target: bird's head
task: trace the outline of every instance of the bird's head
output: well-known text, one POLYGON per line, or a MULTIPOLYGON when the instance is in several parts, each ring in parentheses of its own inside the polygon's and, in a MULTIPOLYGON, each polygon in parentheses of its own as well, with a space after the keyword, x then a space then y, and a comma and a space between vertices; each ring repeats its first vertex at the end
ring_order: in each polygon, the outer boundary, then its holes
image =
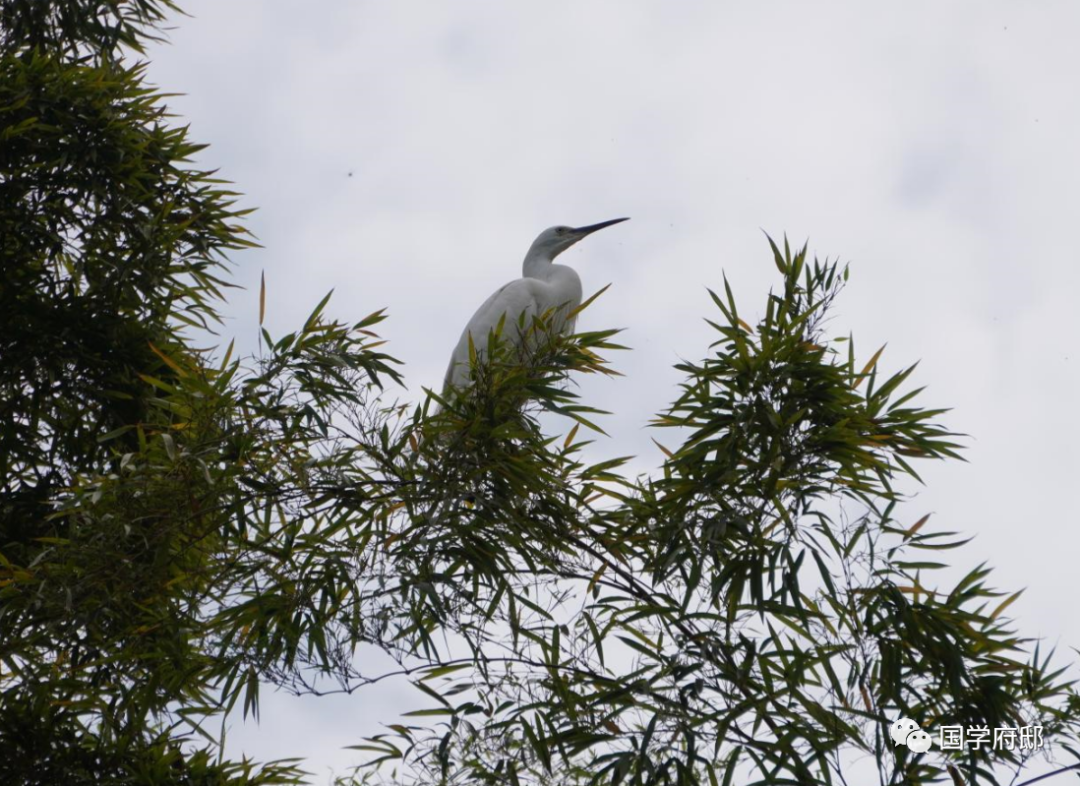
POLYGON ((618 218, 583 227, 553 226, 543 231, 534 242, 530 252, 530 256, 535 253, 552 259, 585 237, 603 228, 628 220, 628 218, 618 218))

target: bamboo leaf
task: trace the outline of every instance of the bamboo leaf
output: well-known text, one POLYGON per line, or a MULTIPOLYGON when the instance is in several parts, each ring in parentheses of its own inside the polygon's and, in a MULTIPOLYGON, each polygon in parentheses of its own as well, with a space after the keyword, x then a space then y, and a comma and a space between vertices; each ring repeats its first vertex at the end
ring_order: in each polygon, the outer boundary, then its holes
POLYGON ((852 389, 857 389, 870 372, 876 365, 880 357, 884 350, 886 345, 883 345, 872 357, 868 363, 864 367, 858 376, 852 389))
POLYGON ((174 370, 179 377, 187 377, 188 375, 186 371, 167 355, 153 344, 153 342, 148 342, 151 349, 155 354, 165 362, 167 366, 174 370))
POLYGON ((1011 595, 994 609, 990 616, 991 621, 995 620, 1016 600, 1021 596, 1024 590, 1020 590, 1011 595))

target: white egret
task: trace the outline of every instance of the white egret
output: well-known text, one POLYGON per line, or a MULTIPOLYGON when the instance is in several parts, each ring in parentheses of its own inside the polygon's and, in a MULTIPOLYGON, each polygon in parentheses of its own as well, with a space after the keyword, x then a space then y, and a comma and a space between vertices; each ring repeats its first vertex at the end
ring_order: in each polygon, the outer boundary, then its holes
POLYGON ((505 315, 503 338, 517 343, 520 338, 517 328, 518 319, 524 314, 524 323, 527 327, 534 318, 554 308, 560 308, 561 322, 555 322, 559 330, 568 331, 573 329, 573 317, 566 318, 582 302, 582 284, 574 268, 553 262, 559 254, 595 231, 628 220, 619 218, 583 227, 554 226, 544 230, 533 243, 524 259, 522 278, 510 282, 493 293, 479 308, 468 322, 452 354, 445 378, 446 390, 467 385, 470 381, 470 336, 478 356, 486 350, 489 336, 505 315))

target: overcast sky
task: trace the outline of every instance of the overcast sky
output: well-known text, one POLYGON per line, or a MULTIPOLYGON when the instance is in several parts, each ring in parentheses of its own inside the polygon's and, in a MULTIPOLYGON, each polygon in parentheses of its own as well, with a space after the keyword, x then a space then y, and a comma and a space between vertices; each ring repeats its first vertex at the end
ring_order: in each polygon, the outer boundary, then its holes
MULTIPOLYGON (((259 274, 266 270, 268 327, 277 334, 295 329, 330 288, 330 315, 350 322, 384 306, 391 316, 381 331, 405 366, 409 398, 438 383, 462 326, 491 291, 520 274, 521 259, 537 232, 553 224, 579 225, 627 215, 633 220, 593 235, 559 259, 579 269, 587 294, 611 282, 611 290, 582 317, 583 329, 622 327, 632 351, 611 356, 624 379, 587 381, 581 391, 591 403, 616 410, 595 455, 636 454, 643 470, 661 459, 643 424, 675 396, 677 360, 702 358, 712 337, 702 319, 712 308, 705 289, 730 278, 744 314, 760 314, 768 288, 778 280, 762 230, 851 264, 851 282, 836 311, 834 330, 854 333, 862 358, 889 342, 880 366, 890 372, 921 359, 915 382, 928 385, 923 405, 952 406, 947 424, 970 435, 968 462, 921 466, 927 485, 901 516, 913 522, 929 511, 935 526, 978 536, 952 559, 966 570, 988 560, 999 588, 1029 590, 1011 608, 1024 632, 1061 647, 1080 646, 1075 566, 1080 553, 1076 397, 1080 377, 1077 337, 1080 98, 1080 5, 1073 2, 743 3, 699 2, 280 2, 189 0, 168 45, 152 49, 151 79, 167 92, 183 92, 169 103, 207 149, 198 160, 237 184, 245 205, 259 208, 248 224, 266 248, 237 255, 237 278, 249 290, 233 294, 225 310, 239 343, 254 346, 259 274)), ((261 726, 234 724, 231 746, 258 758, 307 755, 314 772, 343 771, 351 757, 340 749, 425 703, 405 685, 386 685, 357 697, 300 701, 266 693, 261 726)))

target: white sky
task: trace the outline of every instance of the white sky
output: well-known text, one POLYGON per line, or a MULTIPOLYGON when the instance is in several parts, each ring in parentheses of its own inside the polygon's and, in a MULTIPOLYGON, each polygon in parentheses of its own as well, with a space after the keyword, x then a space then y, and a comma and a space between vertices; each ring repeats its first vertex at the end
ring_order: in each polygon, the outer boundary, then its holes
MULTIPOLYGON (((881 367, 890 372, 921 358, 914 382, 929 385, 923 405, 955 407, 946 422, 971 436, 968 463, 922 465, 928 485, 902 514, 912 522, 932 510, 934 526, 978 536, 951 559, 966 570, 986 560, 1000 589, 1029 588, 1011 608, 1023 632, 1067 648, 1080 645, 1075 574, 1080 537, 1075 501, 1080 425, 1067 402, 1080 386, 1076 299, 1080 284, 1073 231, 1080 208, 1079 4, 1065 2, 753 3, 683 2, 281 2, 189 0, 168 45, 151 50, 151 78, 166 92, 196 141, 212 144, 198 159, 234 182, 258 211, 248 223, 266 248, 237 255, 237 280, 249 288, 233 295, 226 309, 239 342, 254 347, 259 274, 266 270, 268 325, 276 334, 295 329, 331 287, 330 315, 350 322, 384 306, 392 316, 381 331, 405 366, 410 396, 438 382, 462 326, 490 291, 520 274, 520 261, 537 232, 550 224, 583 224, 626 215, 634 220, 591 236, 560 259, 578 268, 587 292, 614 285, 582 318, 583 329, 622 327, 632 351, 611 356, 624 379, 587 381, 585 399, 616 411, 594 455, 637 454, 642 469, 660 463, 644 423, 675 396, 677 359, 702 357, 711 338, 701 316, 713 316, 705 286, 718 287, 726 271, 745 314, 757 314, 777 277, 761 230, 852 264, 852 279, 831 323, 839 333, 853 331, 863 358, 888 341, 881 367)), ((387 685, 359 696, 303 701, 265 694, 261 727, 234 725, 231 744, 258 758, 306 755, 314 772, 343 771, 352 757, 341 749, 425 701, 402 685, 387 685)))

